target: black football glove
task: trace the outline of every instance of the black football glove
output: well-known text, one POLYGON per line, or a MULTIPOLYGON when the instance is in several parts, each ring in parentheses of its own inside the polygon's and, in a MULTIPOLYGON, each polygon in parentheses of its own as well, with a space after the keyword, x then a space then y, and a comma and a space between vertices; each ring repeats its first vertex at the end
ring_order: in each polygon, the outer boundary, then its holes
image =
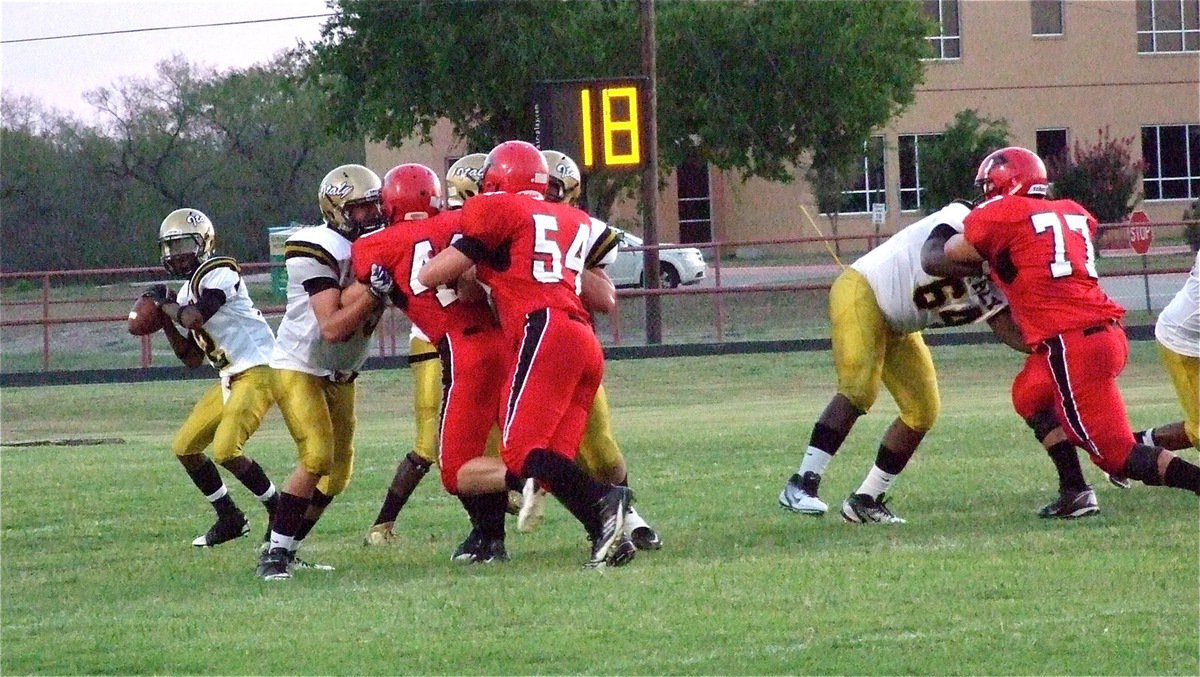
POLYGON ((164 304, 175 302, 177 295, 164 284, 155 284, 144 292, 143 296, 150 298, 160 307, 164 304))

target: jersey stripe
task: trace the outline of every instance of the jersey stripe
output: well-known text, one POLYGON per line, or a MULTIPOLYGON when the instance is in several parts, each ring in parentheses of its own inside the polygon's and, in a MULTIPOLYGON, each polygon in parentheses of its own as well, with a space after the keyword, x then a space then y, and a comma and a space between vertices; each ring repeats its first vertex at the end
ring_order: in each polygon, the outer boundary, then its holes
POLYGON ((606 228, 603 236, 597 240, 586 257, 585 262, 585 268, 596 268, 600 263, 619 243, 619 237, 616 231, 611 228, 606 228))
POLYGON ((322 246, 309 242, 288 242, 285 246, 285 250, 284 255, 285 261, 292 258, 301 257, 313 258, 329 268, 336 273, 340 270, 338 259, 322 246))
POLYGON ((208 259, 201 264, 193 275, 189 284, 192 297, 195 302, 199 301, 200 293, 199 286, 202 279, 209 273, 216 269, 223 267, 229 268, 240 275, 240 268, 235 259, 228 257, 214 257, 208 259))

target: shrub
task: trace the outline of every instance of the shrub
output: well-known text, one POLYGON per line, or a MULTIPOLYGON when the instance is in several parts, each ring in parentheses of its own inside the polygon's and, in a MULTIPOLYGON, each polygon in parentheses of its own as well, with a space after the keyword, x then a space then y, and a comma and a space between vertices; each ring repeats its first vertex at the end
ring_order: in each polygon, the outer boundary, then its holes
POLYGON ((1132 208, 1141 198, 1141 192, 1138 188, 1143 168, 1143 162, 1133 160, 1131 151, 1132 137, 1113 139, 1106 128, 1098 131, 1096 144, 1085 146, 1076 141, 1072 154, 1067 153, 1047 159, 1047 168, 1055 197, 1072 199, 1084 206, 1102 223, 1124 222, 1132 208))
POLYGON ((925 210, 930 213, 941 208, 956 198, 973 199, 978 196, 978 190, 974 186, 975 175, 982 160, 991 152, 1009 145, 1007 120, 980 117, 975 110, 967 109, 957 113, 952 123, 923 150, 921 172, 926 181, 925 210))
POLYGON ((1200 251, 1200 199, 1197 199, 1184 211, 1181 220, 1193 222, 1184 225, 1183 230, 1183 237, 1190 247, 1193 252, 1200 251))

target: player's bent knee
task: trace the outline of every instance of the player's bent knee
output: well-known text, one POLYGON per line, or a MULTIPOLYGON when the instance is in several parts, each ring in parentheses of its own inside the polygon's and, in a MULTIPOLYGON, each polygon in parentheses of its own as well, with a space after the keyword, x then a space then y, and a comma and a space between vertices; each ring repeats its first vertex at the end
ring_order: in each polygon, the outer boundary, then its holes
POLYGON ((349 484, 351 477, 353 471, 337 471, 323 477, 318 483, 317 487, 322 493, 331 498, 339 495, 345 491, 349 484))
POLYGON ((900 421, 915 432, 926 433, 934 427, 939 414, 939 407, 935 407, 919 412, 902 412, 900 416, 900 421))
POLYGON ((1128 477, 1152 486, 1162 485, 1158 470, 1158 458, 1161 451, 1154 447, 1138 444, 1133 447, 1126 460, 1123 473, 1128 477))
POLYGON ((1056 428, 1059 426, 1057 419, 1051 412, 1043 410, 1032 415, 1025 419, 1026 423, 1033 431, 1036 439, 1041 443, 1056 428))

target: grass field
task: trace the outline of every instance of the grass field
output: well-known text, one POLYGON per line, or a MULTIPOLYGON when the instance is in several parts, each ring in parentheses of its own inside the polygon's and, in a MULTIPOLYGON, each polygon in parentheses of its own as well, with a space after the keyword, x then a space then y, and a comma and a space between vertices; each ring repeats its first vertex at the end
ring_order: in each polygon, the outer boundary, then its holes
MULTIPOLYGON (((398 523, 400 546, 370 550, 359 545, 398 460, 412 440, 408 372, 369 372, 360 381, 360 426, 356 478, 304 545, 307 558, 337 565, 336 572, 299 572, 290 582, 266 584, 254 577, 255 538, 204 551, 187 544, 210 524, 211 513, 167 450, 175 428, 208 382, 6 389, 2 395, 2 438, 6 444, 40 439, 123 438, 120 444, 4 448, 0 574, 0 673, 205 674, 1198 674, 1200 535, 1196 497, 1165 489, 1116 490, 1085 460, 1085 471, 1101 497, 1102 515, 1077 522, 1041 521, 1033 514, 1056 491, 1051 464, 1009 408, 1008 386, 1021 358, 1003 347, 938 347, 944 402, 943 417, 894 489, 894 509, 910 521, 904 526, 860 526, 787 514, 776 505, 777 491, 799 462, 812 422, 831 394, 832 370, 827 352, 611 362, 606 380, 641 511, 663 534, 665 549, 642 554, 628 567, 597 573, 579 569, 587 554, 581 532, 563 509, 553 505, 540 532, 508 536, 511 563, 490 567, 452 565, 448 555, 467 530, 458 503, 442 492, 434 473, 419 489, 398 523)), ((1122 383, 1135 427, 1178 419, 1177 403, 1148 343, 1136 343, 1122 383)), ((880 434, 897 410, 885 394, 830 466, 821 494, 833 505, 854 489, 870 466, 880 434)), ((279 483, 294 462, 291 441, 274 411, 247 448, 279 483)), ((263 514, 235 481, 229 487, 260 533, 263 514)))

